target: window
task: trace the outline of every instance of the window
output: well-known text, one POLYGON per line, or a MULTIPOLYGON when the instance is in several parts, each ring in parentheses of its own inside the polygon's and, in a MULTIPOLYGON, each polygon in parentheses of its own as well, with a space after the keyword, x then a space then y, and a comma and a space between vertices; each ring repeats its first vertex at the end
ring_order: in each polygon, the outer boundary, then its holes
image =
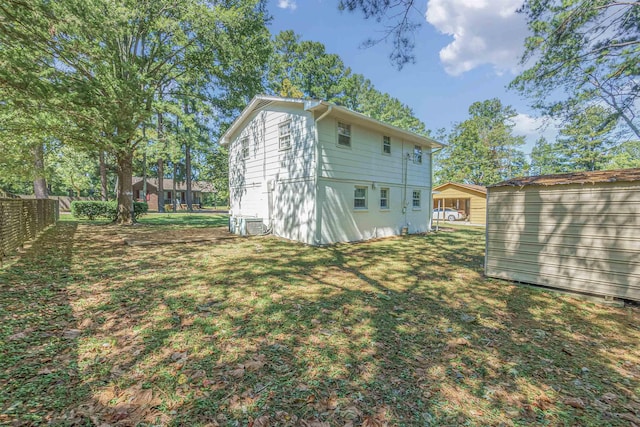
POLYGON ((356 187, 354 193, 354 208, 357 209, 367 209, 367 187, 356 187))
POLYGON ((279 150, 285 150, 291 147, 291 120, 279 124, 279 150))
POLYGON ((391 152, 391 141, 389 136, 383 136, 383 153, 386 154, 390 154, 391 152))
POLYGON ((414 147, 414 163, 422 164, 422 149, 420 146, 416 145, 414 147))
POLYGON ((242 157, 246 159, 247 158, 249 157, 249 138, 247 137, 245 137, 241 139, 241 143, 242 157))
POLYGON ((421 191, 419 190, 413 190, 413 196, 412 204, 413 208, 420 208, 421 206, 421 191))
POLYGON ((380 191, 380 209, 389 209, 389 189, 387 188, 381 188, 380 191))
POLYGON ((345 124, 338 121, 338 145, 349 147, 351 146, 351 127, 349 124, 345 124))

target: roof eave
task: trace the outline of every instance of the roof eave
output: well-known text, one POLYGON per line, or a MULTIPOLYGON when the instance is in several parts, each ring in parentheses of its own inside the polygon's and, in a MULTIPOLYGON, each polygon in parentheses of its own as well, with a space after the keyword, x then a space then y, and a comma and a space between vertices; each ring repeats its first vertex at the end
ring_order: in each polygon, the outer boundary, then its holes
POLYGON ((428 137, 414 133, 378 120, 357 112, 351 110, 347 108, 324 101, 316 101, 306 110, 313 111, 322 106, 326 107, 333 106, 332 114, 338 112, 347 115, 372 123, 389 130, 403 135, 409 139, 422 143, 432 149, 445 148, 445 144, 428 137))

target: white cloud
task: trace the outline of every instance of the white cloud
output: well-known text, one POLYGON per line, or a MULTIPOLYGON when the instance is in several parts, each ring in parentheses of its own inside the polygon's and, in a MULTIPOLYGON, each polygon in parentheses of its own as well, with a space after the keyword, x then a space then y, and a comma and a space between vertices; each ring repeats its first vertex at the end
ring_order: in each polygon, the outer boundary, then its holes
POLYGON ((296 10, 297 9, 297 5, 296 0, 278 0, 278 7, 284 9, 296 10))
POLYGON ((558 134, 560 122, 549 118, 539 117, 533 117, 527 114, 520 113, 511 119, 515 125, 513 129, 513 135, 525 136, 526 142, 524 149, 525 152, 529 153, 533 147, 535 143, 541 136, 545 137, 548 142, 554 142, 558 134))
POLYGON ((498 73, 515 70, 523 51, 524 39, 528 32, 524 15, 515 12, 522 4, 522 0, 429 0, 425 19, 439 31, 453 37, 453 41, 440 51, 440 58, 448 74, 458 75, 484 64, 491 64, 498 73))

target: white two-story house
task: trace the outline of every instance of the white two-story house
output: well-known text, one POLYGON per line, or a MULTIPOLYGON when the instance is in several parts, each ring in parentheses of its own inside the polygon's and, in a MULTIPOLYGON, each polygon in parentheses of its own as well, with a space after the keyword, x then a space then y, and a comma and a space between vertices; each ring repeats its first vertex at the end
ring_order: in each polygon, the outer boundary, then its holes
POLYGON ((221 142, 229 148, 230 221, 248 217, 261 219, 264 229, 278 236, 314 245, 363 240, 379 237, 429 231, 431 221, 432 151, 443 146, 437 141, 381 122, 350 110, 327 102, 264 96, 256 96, 223 136, 221 142))

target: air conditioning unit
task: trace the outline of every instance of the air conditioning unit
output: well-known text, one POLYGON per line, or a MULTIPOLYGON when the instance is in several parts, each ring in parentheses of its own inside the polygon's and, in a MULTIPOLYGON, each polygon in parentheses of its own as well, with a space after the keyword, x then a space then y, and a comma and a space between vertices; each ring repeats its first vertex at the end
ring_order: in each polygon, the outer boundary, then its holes
POLYGON ((259 235, 264 233, 265 229, 262 218, 250 217, 229 217, 229 230, 231 233, 238 234, 243 236, 252 235, 259 235))
POLYGON ((240 227, 240 235, 259 235, 264 233, 264 226, 262 218, 252 218, 247 217, 241 218, 240 227))

